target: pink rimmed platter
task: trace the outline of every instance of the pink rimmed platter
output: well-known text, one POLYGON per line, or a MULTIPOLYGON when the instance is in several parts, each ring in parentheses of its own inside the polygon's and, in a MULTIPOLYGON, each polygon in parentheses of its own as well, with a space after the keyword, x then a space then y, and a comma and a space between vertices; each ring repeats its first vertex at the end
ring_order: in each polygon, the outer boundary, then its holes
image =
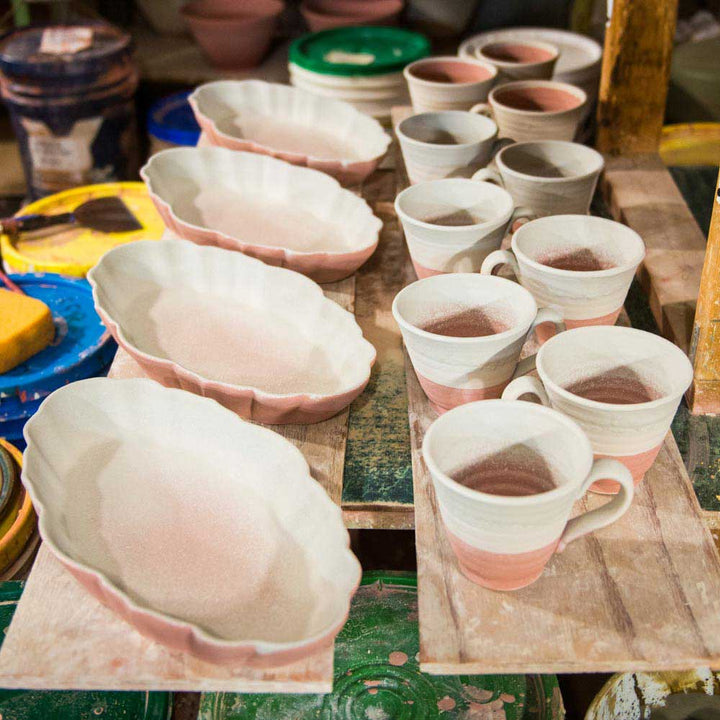
POLYGON ((274 156, 294 164, 320 170, 336 178, 344 185, 357 184, 369 176, 376 168, 389 147, 390 138, 379 123, 347 103, 306 92, 289 86, 255 80, 238 81, 224 80, 201 85, 190 95, 189 100, 199 124, 211 145, 274 156))
POLYGON ((340 511, 312 476, 302 455, 291 443, 270 430, 244 421, 214 402, 146 380, 115 380, 99 378, 73 383, 53 393, 27 425, 23 480, 38 512, 40 532, 45 543, 69 571, 91 593, 146 636, 162 644, 212 663, 268 667, 280 666, 311 655, 331 644, 345 620, 361 569, 350 548, 340 511))
POLYGON ((335 179, 321 172, 293 165, 268 156, 216 147, 169 149, 154 155, 141 171, 141 175, 158 210, 168 228, 179 237, 203 245, 212 245, 241 252, 270 264, 295 270, 319 282, 333 282, 349 276, 372 255, 376 248, 382 224, 364 200, 342 187, 335 179))
POLYGON ((268 424, 313 423, 332 417, 352 402, 366 386, 376 354, 374 347, 364 339, 354 316, 326 297, 318 285, 297 272, 270 266, 239 253, 178 240, 133 242, 106 253, 88 275, 98 313, 120 346, 138 362, 149 377, 169 387, 178 387, 216 400, 240 416, 268 424))

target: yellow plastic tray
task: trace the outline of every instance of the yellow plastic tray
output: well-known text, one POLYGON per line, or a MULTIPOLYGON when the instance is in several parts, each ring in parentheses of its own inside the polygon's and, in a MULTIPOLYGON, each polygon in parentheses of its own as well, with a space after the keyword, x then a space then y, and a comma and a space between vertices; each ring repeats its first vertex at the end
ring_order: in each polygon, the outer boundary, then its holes
POLYGON ((11 242, 10 238, 4 235, 0 238, 3 258, 14 272, 50 272, 72 276, 83 277, 105 252, 118 245, 141 239, 160 239, 164 230, 164 225, 143 183, 139 182, 123 182, 85 186, 62 192, 39 200, 23 208, 18 214, 45 213, 51 214, 71 211, 80 204, 90 199, 115 195, 121 197, 142 225, 144 229, 125 233, 103 233, 79 227, 70 227, 41 237, 21 236, 11 242))
POLYGON ((670 166, 691 165, 720 165, 720 123, 704 122, 706 123, 687 123, 667 125, 663 127, 659 152, 665 164, 670 166))

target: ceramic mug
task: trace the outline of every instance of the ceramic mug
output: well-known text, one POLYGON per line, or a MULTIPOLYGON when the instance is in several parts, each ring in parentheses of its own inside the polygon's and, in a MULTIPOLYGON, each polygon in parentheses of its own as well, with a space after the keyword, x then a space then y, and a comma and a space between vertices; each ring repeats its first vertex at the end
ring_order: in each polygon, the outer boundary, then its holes
POLYGON ((472 178, 477 180, 493 182, 508 190, 517 204, 530 208, 539 216, 558 214, 588 214, 599 176, 604 167, 604 159, 600 153, 582 144, 556 140, 516 143, 501 149, 494 158, 491 166, 480 170, 472 178))
POLYGON ((407 65, 403 72, 407 82, 413 108, 416 113, 447 110, 469 111, 475 104, 486 100, 497 75, 497 70, 492 64, 479 60, 454 56, 441 56, 421 59, 407 65))
POLYGON ((495 88, 489 93, 488 102, 475 105, 471 110, 491 116, 498 125, 500 136, 512 138, 516 143, 537 140, 558 140, 573 141, 582 120, 588 97, 583 90, 567 83, 545 80, 511 81, 495 88))
MULTIPOLYGON (((674 344, 654 334, 626 327, 598 327, 575 328, 549 339, 534 357, 539 378, 531 376, 520 377, 509 384, 502 398, 516 399, 527 393, 533 394, 545 405, 549 405, 576 421, 588 436, 596 458, 616 458, 629 469, 637 485, 655 460, 682 397, 692 382, 693 368, 685 354, 674 344)), ((617 483, 607 477, 593 484, 592 491, 607 494, 617 493, 617 483)))
POLYGON ((473 582, 494 590, 514 590, 527 586, 539 578, 551 556, 576 539, 615 522, 627 511, 632 501, 634 488, 630 473, 621 463, 610 460, 594 460, 589 440, 576 423, 554 410, 529 403, 498 400, 467 404, 444 414, 429 427, 423 442, 423 458, 431 474, 438 504, 448 538, 463 573, 473 582), (574 502, 580 499, 597 478, 613 477, 623 491, 605 505, 570 519, 574 502))
POLYGON ((517 369, 521 350, 528 337, 540 323, 552 322, 559 333, 564 329, 561 319, 552 309, 538 309, 530 293, 508 280, 471 273, 437 275, 411 283, 397 294, 392 305, 393 315, 400 328, 405 345, 420 383, 434 408, 441 413, 459 405, 476 400, 499 397, 517 369))
POLYGON ((555 215, 532 220, 516 230, 511 240, 511 250, 497 250, 488 255, 481 266, 481 273, 491 275, 500 265, 509 264, 522 287, 530 291, 540 307, 553 307, 561 314, 568 328, 590 325, 614 325, 622 308, 637 268, 645 256, 645 246, 639 235, 623 224, 607 219, 585 215, 555 215))
POLYGON ((412 262, 419 278, 450 272, 479 272, 485 258, 499 247, 508 229, 518 219, 534 217, 530 211, 515 206, 509 192, 490 183, 481 183, 462 178, 448 178, 418 183, 407 188, 395 199, 395 210, 402 224, 412 262))
POLYGON ((396 130, 410 184, 449 177, 471 177, 479 168, 483 168, 507 141, 497 140, 498 129, 494 121, 482 115, 458 111, 443 111, 417 114, 405 119, 397 126, 396 130))
POLYGON ((498 71, 496 86, 516 80, 539 79, 548 79, 552 77, 555 65, 559 55, 558 48, 550 43, 532 40, 517 40, 496 41, 489 42, 476 49, 475 56, 495 66, 498 71))

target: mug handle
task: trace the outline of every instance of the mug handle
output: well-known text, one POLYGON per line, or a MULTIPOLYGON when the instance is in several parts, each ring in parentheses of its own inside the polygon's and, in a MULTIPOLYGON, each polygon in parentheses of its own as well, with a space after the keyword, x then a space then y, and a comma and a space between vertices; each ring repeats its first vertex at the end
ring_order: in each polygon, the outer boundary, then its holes
POLYGON ((479 170, 472 175, 471 179, 476 181, 487 182, 497 185, 502 188, 504 188, 504 184, 501 176, 498 170, 492 167, 486 167, 479 170))
POLYGON ((482 102, 474 105, 470 108, 469 112, 482 115, 494 120, 492 108, 490 104, 486 102, 482 102))
MULTIPOLYGON (((555 331, 551 337, 565 331, 566 327, 562 316, 553 308, 548 307, 539 309, 526 337, 526 341, 539 325, 546 322, 551 322, 555 327, 555 331)), ((517 365, 512 378, 519 379, 531 372, 535 369, 537 352, 520 361, 517 365)), ((503 399, 516 399, 527 392, 531 392, 537 396, 542 404, 550 406, 550 401, 542 384, 538 379, 538 385, 533 385, 531 390, 523 390, 512 397, 506 397, 503 392, 503 399)), ((541 346, 550 338, 538 339, 541 346)), ((505 389, 506 391, 515 383, 514 379, 505 389)))
MULTIPOLYGON (((514 379, 507 385, 502 394, 501 398, 504 400, 516 400, 526 394, 531 394, 536 396, 542 405, 550 407, 551 403, 542 382, 537 377, 531 376, 522 376, 514 379)), ((534 367, 535 355, 530 357, 525 360, 531 360, 534 367)), ((522 365, 522 361, 518 366, 522 365)))
POLYGON ((634 482, 631 474, 627 467, 617 460, 609 458, 596 459, 589 474, 583 485, 578 498, 582 497, 588 490, 593 483, 599 480, 612 479, 620 484, 619 492, 608 502, 602 506, 586 512, 569 520, 562 534, 556 552, 562 552, 569 543, 589 533, 607 526, 620 518, 629 508, 632 502, 634 494, 634 482))
POLYGON ((509 224, 511 234, 515 233, 520 227, 537 218, 537 214, 533 212, 530 208, 523 206, 519 206, 514 209, 510 219, 509 224))
POLYGON ((488 255, 482 263, 480 273, 486 275, 492 275, 495 270, 500 266, 506 264, 510 265, 516 277, 519 277, 519 267, 516 259, 511 250, 496 250, 488 254, 488 255))

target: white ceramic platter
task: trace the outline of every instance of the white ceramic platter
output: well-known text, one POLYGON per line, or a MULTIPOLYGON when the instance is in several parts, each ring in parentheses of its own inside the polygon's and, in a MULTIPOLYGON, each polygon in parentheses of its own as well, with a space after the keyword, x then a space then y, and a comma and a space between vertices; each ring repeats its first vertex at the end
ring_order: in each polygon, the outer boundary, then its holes
POLYGON ((73 383, 53 393, 27 425, 23 480, 38 511, 40 535, 60 561, 94 595, 151 639, 211 662, 269 666, 287 664, 328 646, 344 623, 361 573, 338 508, 311 475, 302 454, 279 434, 244 421, 212 401, 144 379, 124 380, 97 378, 73 383))
POLYGON ((216 147, 168 149, 154 155, 140 172, 159 212, 168 228, 179 237, 201 244, 212 245, 239 251, 268 263, 298 271, 319 282, 331 282, 350 276, 376 249, 382 224, 364 200, 341 186, 335 179, 321 172, 295 166, 268 156, 216 147))
POLYGON ((109 251, 88 274, 98 312, 115 339, 143 368, 149 376, 167 386, 185 389, 216 400, 241 416, 270 424, 319 422, 336 414, 361 393, 368 381, 376 349, 364 339, 354 316, 324 296, 318 284, 293 271, 270 266, 243 254, 178 240, 132 242, 109 251))
POLYGON ((190 95, 189 100, 199 124, 211 145, 271 155, 295 164, 321 170, 335 177, 344 185, 359 183, 375 169, 389 147, 390 138, 378 122, 345 102, 324 97, 285 85, 253 80, 240 81, 226 80, 201 85, 190 95))

